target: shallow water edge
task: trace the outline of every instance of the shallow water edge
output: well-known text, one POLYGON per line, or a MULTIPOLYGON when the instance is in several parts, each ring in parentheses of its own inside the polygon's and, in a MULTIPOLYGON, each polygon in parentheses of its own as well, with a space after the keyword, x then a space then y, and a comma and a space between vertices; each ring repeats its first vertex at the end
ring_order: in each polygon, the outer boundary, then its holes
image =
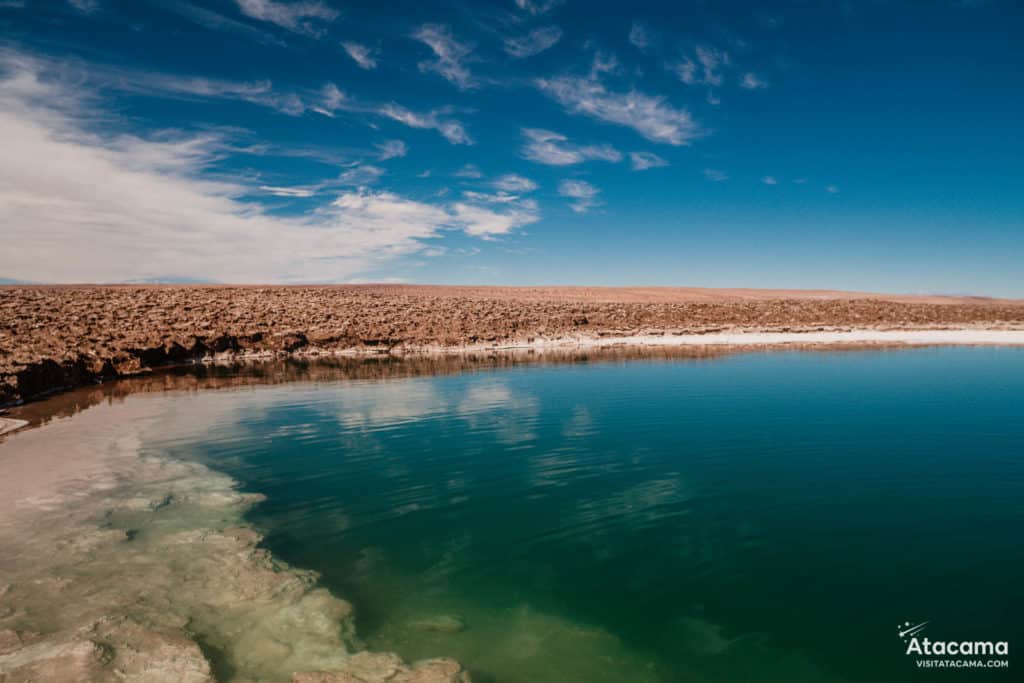
POLYGON ((454 660, 436 659, 408 665, 392 654, 366 652, 355 635, 353 607, 317 585, 317 574, 288 566, 258 547, 261 537, 243 518, 245 511, 262 497, 238 492, 235 481, 200 464, 141 454, 141 434, 162 418, 156 402, 139 395, 129 403, 98 405, 76 416, 8 437, 0 448, 5 473, 0 510, 0 644, 0 678, 6 681, 296 681, 466 683, 470 678, 454 660))

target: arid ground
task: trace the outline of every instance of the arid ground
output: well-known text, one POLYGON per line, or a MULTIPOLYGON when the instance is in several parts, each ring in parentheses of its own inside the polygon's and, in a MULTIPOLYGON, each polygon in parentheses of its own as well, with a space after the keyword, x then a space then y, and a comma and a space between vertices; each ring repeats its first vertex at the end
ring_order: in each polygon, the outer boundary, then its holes
POLYGON ((137 373, 156 366, 220 355, 387 352, 497 346, 567 338, 612 339, 632 335, 679 335, 724 332, 796 332, 829 330, 1024 329, 1024 301, 967 297, 890 295, 828 291, 675 288, 473 287, 394 285, 350 286, 0 286, 0 406, 74 386, 137 373))

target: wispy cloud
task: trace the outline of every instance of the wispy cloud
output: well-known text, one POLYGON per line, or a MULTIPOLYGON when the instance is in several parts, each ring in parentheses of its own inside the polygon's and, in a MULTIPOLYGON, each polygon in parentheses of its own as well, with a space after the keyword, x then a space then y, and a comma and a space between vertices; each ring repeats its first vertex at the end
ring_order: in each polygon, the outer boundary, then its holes
POLYGON ((836 185, 829 185, 824 189, 830 194, 837 194, 841 191, 840 190, 836 185))
POLYGON ((524 158, 540 163, 558 166, 571 165, 590 160, 600 160, 616 163, 622 160, 622 154, 611 145, 579 145, 571 143, 565 135, 542 129, 523 128, 522 133, 525 139, 521 152, 524 158))
POLYGON ((702 173, 706 179, 715 182, 723 182, 729 179, 729 175, 724 171, 717 169, 709 169, 711 168, 702 170, 702 173))
MULTIPOLYGON (((342 281, 392 259, 420 252, 448 230, 482 230, 459 216, 455 208, 416 201, 390 192, 345 191, 308 213, 288 217, 269 213, 259 204, 239 200, 257 188, 213 178, 207 171, 225 145, 212 136, 162 135, 158 140, 126 135, 101 135, 81 127, 89 121, 108 120, 83 91, 42 77, 32 61, 7 57, 0 61, 0 125, 11 137, 5 144, 5 162, 0 167, 0 218, 8 244, 0 253, 0 270, 6 277, 61 282, 102 282, 175 277, 236 282, 342 281), (154 242, 163 245, 158 251, 149 248, 154 242)), ((305 191, 265 185, 276 195, 305 196, 305 191)))
POLYGON ((597 81, 603 74, 616 74, 620 69, 620 64, 616 54, 609 52, 605 52, 598 50, 593 55, 589 77, 592 80, 597 81))
POLYGON ((476 86, 476 81, 464 63, 471 59, 472 49, 469 45, 462 43, 455 39, 448 27, 436 24, 425 24, 413 33, 413 38, 427 45, 434 53, 436 59, 420 61, 419 67, 422 72, 435 72, 462 90, 470 89, 476 86))
POLYGON ((401 140, 391 140, 375 145, 379 152, 378 159, 382 161, 394 158, 404 157, 407 153, 408 149, 406 144, 401 140))
POLYGON ((562 31, 559 27, 551 25, 534 29, 524 36, 507 38, 504 42, 504 51, 515 58, 527 58, 540 53, 550 48, 558 42, 562 35, 562 31))
POLYGON ((515 0, 515 3, 518 8, 533 15, 541 15, 546 13, 558 6, 562 4, 566 0, 515 0))
POLYGON ((355 186, 362 187, 374 184, 385 174, 385 170, 379 167, 369 164, 357 164, 343 171, 338 177, 338 182, 343 185, 355 186))
MULTIPOLYGON (((153 73, 144 74, 123 71, 111 74, 115 80, 106 84, 124 90, 167 96, 176 96, 188 98, 223 99, 240 100, 267 107, 288 115, 297 116, 322 104, 332 106, 333 102, 319 102, 320 98, 309 96, 305 98, 295 92, 276 92, 270 80, 246 82, 153 73)), ((336 97, 341 93, 335 88, 332 92, 324 91, 328 98, 336 97)))
POLYGON ((291 31, 316 37, 325 33, 319 22, 333 22, 340 13, 322 2, 311 0, 301 0, 297 2, 286 2, 275 0, 235 0, 241 12, 249 17, 274 24, 291 31))
POLYGON ((479 167, 474 164, 465 164, 452 174, 454 177, 471 179, 478 179, 483 177, 483 174, 479 168, 479 167))
POLYGON ((69 4, 79 11, 86 13, 92 13, 99 9, 99 0, 68 0, 69 4))
POLYGON ((468 235, 485 238, 489 238, 509 233, 515 229, 537 222, 540 218, 538 206, 533 199, 523 199, 513 195, 488 195, 481 193, 468 193, 466 197, 470 200, 453 203, 452 208, 456 225, 468 235))
POLYGON ((576 200, 570 204, 570 208, 577 213, 585 213, 600 204, 597 198, 600 190, 588 182, 580 180, 563 180, 559 185, 558 191, 560 195, 576 200))
POLYGON ((461 122, 446 118, 442 112, 436 110, 427 112, 415 112, 399 105, 391 103, 372 109, 378 114, 413 128, 436 130, 452 144, 472 145, 473 141, 461 122))
POLYGON ((537 185, 533 180, 517 174, 506 174, 493 181, 492 186, 502 191, 513 193, 524 193, 531 192, 537 189, 537 185))
POLYGON ((308 198, 316 195, 316 189, 305 187, 288 187, 266 186, 260 186, 259 190, 272 195, 281 197, 300 198, 308 198))
MULTIPOLYGON (((0 53, 0 126, 9 135, 0 172, 0 223, 6 226, 7 247, 0 251, 0 273, 12 279, 60 282, 190 279, 237 282, 345 281, 401 256, 436 253, 436 240, 453 230, 489 239, 539 220, 537 202, 505 194, 471 197, 449 204, 431 204, 386 191, 344 190, 302 214, 282 215, 243 198, 259 194, 308 199, 324 191, 324 186, 249 185, 247 179, 231 180, 211 173, 213 164, 233 147, 217 134, 188 135, 168 132, 148 137, 96 132, 109 129, 110 116, 95 108, 99 100, 85 88, 43 76, 43 66, 31 58, 0 53), (159 242, 163 247, 154 252, 149 245, 159 242)), ((356 182, 381 175, 375 167, 363 165, 346 170, 341 182, 356 182)))
POLYGON ((416 129, 436 130, 452 144, 472 145, 473 141, 462 123, 448 117, 447 110, 415 111, 393 102, 382 104, 358 101, 349 97, 330 82, 316 92, 277 92, 270 81, 239 82, 121 70, 106 72, 100 68, 89 68, 88 74, 98 77, 104 86, 136 92, 143 92, 156 95, 216 99, 235 99, 271 108, 283 114, 298 116, 310 111, 326 116, 334 116, 339 112, 380 116, 416 129))
POLYGON ((630 43, 643 52, 650 47, 654 41, 654 34, 647 25, 640 22, 634 22, 631 27, 629 34, 629 39, 630 43))
POLYGON ((355 101, 330 82, 318 91, 310 93, 277 92, 270 81, 246 83, 154 74, 133 74, 125 72, 117 76, 113 87, 157 94, 218 99, 236 99, 268 107, 286 115, 299 116, 310 110, 325 116, 334 116, 338 111, 354 114, 367 114, 386 118, 415 129, 436 130, 452 144, 472 145, 473 141, 462 123, 448 117, 445 110, 418 112, 393 102, 382 104, 355 101))
POLYGON ((744 74, 740 80, 740 86, 745 89, 751 90, 764 89, 769 87, 768 82, 752 72, 749 72, 744 74))
POLYGON ((667 65, 685 85, 696 85, 719 86, 723 83, 722 69, 730 64, 729 54, 711 46, 699 45, 694 49, 694 58, 688 56, 677 62, 667 65))
POLYGON ((664 159, 653 153, 647 152, 630 152, 630 159, 633 170, 646 170, 651 168, 668 166, 668 162, 664 159))
POLYGON ((659 96, 652 96, 633 90, 626 92, 610 92, 597 79, 564 76, 538 80, 537 84, 540 89, 562 105, 567 111, 588 116, 606 122, 630 127, 648 140, 671 145, 687 145, 702 135, 702 131, 687 110, 674 107, 659 96))
POLYGON ((340 44, 346 52, 356 63, 361 68, 367 70, 375 69, 377 65, 377 61, 373 50, 367 46, 351 41, 344 41, 340 44))
POLYGON ((198 25, 208 29, 228 32, 247 37, 261 43, 283 46, 284 42, 270 33, 210 10, 182 0, 150 0, 168 12, 172 12, 198 25))
POLYGON ((770 175, 762 177, 761 181, 763 184, 773 186, 778 184, 778 180, 773 176, 770 175))

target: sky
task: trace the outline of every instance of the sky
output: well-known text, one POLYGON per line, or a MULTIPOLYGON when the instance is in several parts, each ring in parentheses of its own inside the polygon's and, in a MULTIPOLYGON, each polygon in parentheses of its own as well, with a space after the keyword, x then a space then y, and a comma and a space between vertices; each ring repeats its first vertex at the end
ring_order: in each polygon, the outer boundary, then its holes
POLYGON ((340 2, 328 0, 0 0, 0 282, 208 282, 241 283, 382 282, 517 285, 609 285, 810 288, 1024 297, 1024 4, 1013 0, 675 2, 550 0, 340 2))

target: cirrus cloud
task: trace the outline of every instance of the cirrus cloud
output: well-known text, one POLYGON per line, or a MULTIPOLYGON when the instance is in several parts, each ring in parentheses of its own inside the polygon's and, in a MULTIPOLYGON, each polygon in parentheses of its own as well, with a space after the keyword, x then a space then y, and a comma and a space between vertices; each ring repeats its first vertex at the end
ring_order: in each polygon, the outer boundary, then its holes
POLYGON ((585 213, 600 204, 597 198, 600 190, 588 182, 581 180, 563 180, 559 185, 558 191, 560 195, 576 200, 570 204, 570 208, 575 212, 580 213, 585 213))
POLYGON ((372 49, 364 45, 351 41, 343 41, 341 44, 344 50, 359 67, 365 70, 371 70, 376 68, 377 62, 376 58, 372 49))
POLYGON ((547 50, 556 44, 562 38, 562 30, 556 26, 545 26, 531 30, 526 36, 507 38, 504 42, 504 49, 510 56, 521 59, 536 55, 547 50))
POLYGON ((523 128, 522 133, 526 141, 521 149, 522 157, 539 163, 558 166, 571 165, 591 160, 600 160, 616 163, 622 160, 622 154, 612 146, 606 144, 581 146, 570 142, 566 136, 555 132, 542 129, 523 128))
MULTIPOLYGON (((4 164, 0 166, 0 223, 5 226, 5 248, 0 251, 0 277, 55 282, 103 282, 182 279, 229 282, 345 281, 399 257, 422 253, 451 230, 485 238, 500 235, 539 219, 535 203, 519 201, 500 206, 469 200, 447 205, 424 202, 388 191, 344 190, 306 212, 286 215, 244 198, 257 193, 308 200, 314 189, 281 185, 248 185, 246 179, 226 179, 210 170, 232 147, 217 134, 163 133, 147 136, 95 132, 109 129, 109 116, 97 107, 97 98, 83 89, 42 77, 40 63, 7 53, 0 58, 0 125, 8 136, 4 164)), ((359 170, 377 176, 376 170, 363 166, 359 170)))
POLYGON ((633 170, 646 170, 652 168, 668 166, 668 162, 664 159, 653 153, 647 152, 630 152, 630 159, 633 170))
POLYGON ((316 37, 322 35, 324 31, 316 22, 333 22, 339 15, 338 11, 319 1, 282 2, 275 0, 235 0, 242 13, 252 18, 272 23, 288 30, 316 37))
POLYGON ((472 47, 455 39, 449 27, 436 24, 425 24, 415 31, 412 37, 428 46, 433 52, 436 59, 421 61, 418 68, 424 72, 435 72, 462 90, 472 89, 478 84, 464 63, 472 58, 472 47))
POLYGON ((687 110, 675 108, 662 97, 649 95, 633 90, 626 92, 610 92, 595 78, 561 76, 549 79, 539 79, 536 83, 539 89, 564 107, 567 111, 631 128, 650 141, 677 146, 687 145, 704 134, 687 110))

